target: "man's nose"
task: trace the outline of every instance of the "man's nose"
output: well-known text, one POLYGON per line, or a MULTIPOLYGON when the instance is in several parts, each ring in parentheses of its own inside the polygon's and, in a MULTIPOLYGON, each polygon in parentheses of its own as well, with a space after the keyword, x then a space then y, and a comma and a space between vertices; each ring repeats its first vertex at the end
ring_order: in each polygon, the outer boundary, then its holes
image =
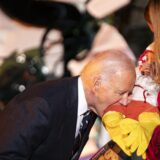
POLYGON ((131 100, 130 96, 127 95, 129 94, 124 94, 121 100, 120 99, 120 104, 124 105, 125 107, 131 100))

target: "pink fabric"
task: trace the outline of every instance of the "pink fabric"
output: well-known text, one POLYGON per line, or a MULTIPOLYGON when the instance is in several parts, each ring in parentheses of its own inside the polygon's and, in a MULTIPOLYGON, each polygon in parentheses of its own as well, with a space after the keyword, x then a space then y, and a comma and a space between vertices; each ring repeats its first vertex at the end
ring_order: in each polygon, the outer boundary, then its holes
POLYGON ((160 110, 160 93, 159 91, 157 98, 158 109, 160 110))
MULTIPOLYGON (((148 147, 147 154, 147 160, 160 160, 160 125, 156 127, 153 134, 150 142, 148 147)), ((158 104, 158 108, 160 111, 160 93, 159 91, 157 99, 158 104)))
POLYGON ((148 147, 147 154, 147 160, 160 160, 160 125, 156 127, 153 134, 150 142, 148 147))

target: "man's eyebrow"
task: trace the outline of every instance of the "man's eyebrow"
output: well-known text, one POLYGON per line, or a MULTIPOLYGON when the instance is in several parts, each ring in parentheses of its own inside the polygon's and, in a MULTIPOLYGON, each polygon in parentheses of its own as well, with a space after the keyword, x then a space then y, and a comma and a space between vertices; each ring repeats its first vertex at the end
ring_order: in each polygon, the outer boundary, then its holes
POLYGON ((128 90, 126 89, 117 89, 117 91, 122 92, 126 92, 128 90))
POLYGON ((132 90, 119 90, 117 92, 122 93, 126 93, 129 92, 127 93, 132 94, 132 90))

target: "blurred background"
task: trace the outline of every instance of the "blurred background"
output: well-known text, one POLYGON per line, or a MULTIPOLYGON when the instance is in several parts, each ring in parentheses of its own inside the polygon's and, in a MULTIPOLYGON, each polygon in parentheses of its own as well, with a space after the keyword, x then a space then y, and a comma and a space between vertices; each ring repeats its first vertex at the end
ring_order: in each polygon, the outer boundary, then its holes
MULTIPOLYGON (((74 76, 79 74, 81 70, 91 57, 98 51, 102 51, 106 49, 117 49, 122 50, 136 62, 137 59, 143 51, 152 41, 153 37, 144 19, 144 10, 147 0, 66 0, 1 0, 0 3, 0 83, 0 110, 4 109, 9 100, 19 93, 24 91, 28 87, 38 82, 53 79, 58 79, 63 77, 74 76)), ((110 139, 107 133, 104 129, 99 120, 97 120, 90 135, 90 139, 81 156, 81 160, 86 160, 90 157, 110 139)))

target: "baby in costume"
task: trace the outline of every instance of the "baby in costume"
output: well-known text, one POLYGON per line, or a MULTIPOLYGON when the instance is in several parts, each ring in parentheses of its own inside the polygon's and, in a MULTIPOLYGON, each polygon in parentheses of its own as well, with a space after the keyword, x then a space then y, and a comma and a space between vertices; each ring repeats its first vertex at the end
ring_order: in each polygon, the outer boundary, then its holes
MULTIPOLYGON (((137 156, 142 156, 143 159, 146 159, 146 151, 148 147, 151 138, 154 130, 160 123, 160 119, 158 107, 158 100, 160 87, 149 75, 143 74, 142 69, 140 66, 136 68, 136 82, 133 91, 132 95, 132 99, 128 106, 121 106, 120 104, 114 105, 111 106, 106 109, 105 112, 104 116, 102 117, 102 121, 106 129, 109 133, 113 141, 117 143, 122 150, 129 156, 132 156, 132 153, 136 152, 137 156)), ((150 55, 150 56, 151 57, 147 56, 147 60, 150 64, 150 61, 155 58, 150 55)))

